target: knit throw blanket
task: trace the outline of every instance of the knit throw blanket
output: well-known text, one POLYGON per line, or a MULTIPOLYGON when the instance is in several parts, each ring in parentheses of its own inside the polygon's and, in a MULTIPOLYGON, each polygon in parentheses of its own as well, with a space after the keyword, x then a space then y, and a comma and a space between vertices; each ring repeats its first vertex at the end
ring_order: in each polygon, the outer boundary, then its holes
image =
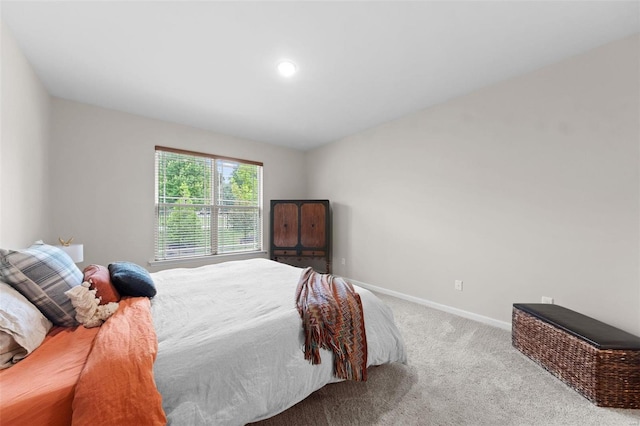
POLYGON ((312 364, 321 364, 320 348, 329 349, 334 353, 334 375, 338 378, 357 381, 367 381, 367 345, 361 300, 359 294, 355 292, 352 285, 339 277, 335 277, 329 274, 319 274, 309 267, 302 272, 296 291, 297 308, 302 318, 305 339, 304 350, 305 359, 310 360, 312 364))

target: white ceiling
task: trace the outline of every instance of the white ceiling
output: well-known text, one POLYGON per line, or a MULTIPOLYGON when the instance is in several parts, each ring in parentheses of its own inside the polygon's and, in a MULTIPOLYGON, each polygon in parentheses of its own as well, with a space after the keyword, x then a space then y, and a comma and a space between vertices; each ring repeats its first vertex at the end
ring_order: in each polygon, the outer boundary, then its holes
POLYGON ((304 149, 321 145, 488 85, 535 69, 640 31, 640 1, 525 1, 321 2, 107 2, 2 2, 1 16, 51 95, 59 97, 197 127, 238 137, 304 149), (298 66, 298 73, 288 80, 277 74, 276 65, 283 58, 291 58, 298 66))

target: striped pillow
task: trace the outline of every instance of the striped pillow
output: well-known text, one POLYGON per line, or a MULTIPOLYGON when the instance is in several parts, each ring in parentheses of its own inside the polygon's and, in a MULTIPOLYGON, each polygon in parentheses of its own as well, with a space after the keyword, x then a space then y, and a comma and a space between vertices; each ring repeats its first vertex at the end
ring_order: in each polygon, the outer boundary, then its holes
POLYGON ((8 283, 17 290, 39 309, 53 324, 68 327, 78 325, 75 316, 75 310, 65 291, 81 284, 83 279, 83 274, 68 255, 58 248, 44 244, 35 244, 27 249, 18 251, 0 249, 0 276, 8 283))

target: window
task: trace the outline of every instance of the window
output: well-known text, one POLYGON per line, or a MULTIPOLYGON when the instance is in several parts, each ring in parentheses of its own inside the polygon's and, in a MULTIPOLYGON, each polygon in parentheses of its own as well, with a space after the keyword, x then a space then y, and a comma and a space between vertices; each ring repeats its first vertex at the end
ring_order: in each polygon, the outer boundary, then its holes
POLYGON ((258 251, 262 250, 262 163, 247 161, 161 147, 156 147, 155 156, 155 260, 163 260, 231 253, 258 251))

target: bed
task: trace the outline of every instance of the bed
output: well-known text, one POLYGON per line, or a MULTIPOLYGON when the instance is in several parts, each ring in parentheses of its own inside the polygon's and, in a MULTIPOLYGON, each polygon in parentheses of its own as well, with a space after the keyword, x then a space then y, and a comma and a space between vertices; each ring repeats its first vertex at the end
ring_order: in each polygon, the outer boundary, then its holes
MULTIPOLYGON (((159 294, 152 300, 152 311, 158 339, 159 350, 154 369, 157 386, 163 397, 163 408, 171 425, 242 424, 270 417, 287 409, 326 384, 337 381, 332 374, 331 352, 323 350, 321 365, 312 365, 304 358, 301 350, 303 339, 300 317, 295 305, 294 295, 302 269, 264 259, 229 262, 193 269, 173 269, 152 274, 159 294)), ((368 347, 367 365, 378 365, 393 362, 407 362, 402 338, 394 323, 391 310, 367 289, 356 288, 362 300, 368 347)))
MULTIPOLYGON (((136 424, 161 424, 184 425, 240 425, 270 417, 287 409, 326 384, 338 381, 333 375, 330 351, 322 350, 322 364, 313 365, 303 358, 301 320, 293 299, 302 269, 264 259, 251 259, 189 269, 172 269, 151 274, 158 293, 153 299, 138 297, 123 298, 117 312, 98 329, 54 327, 41 346, 19 363, 0 373, 0 417, 3 423, 30 424, 47 419, 48 424, 91 424, 100 419, 103 424, 123 424, 136 419, 136 424), (73 352, 89 352, 85 361, 78 360, 61 363, 56 353, 62 347, 76 346, 81 339, 85 348, 73 352), (65 370, 66 380, 56 380, 55 390, 47 389, 56 370, 65 370)), ((394 323, 391 310, 369 291, 355 287, 362 301, 368 345, 367 366, 407 361, 403 340, 394 323)))

